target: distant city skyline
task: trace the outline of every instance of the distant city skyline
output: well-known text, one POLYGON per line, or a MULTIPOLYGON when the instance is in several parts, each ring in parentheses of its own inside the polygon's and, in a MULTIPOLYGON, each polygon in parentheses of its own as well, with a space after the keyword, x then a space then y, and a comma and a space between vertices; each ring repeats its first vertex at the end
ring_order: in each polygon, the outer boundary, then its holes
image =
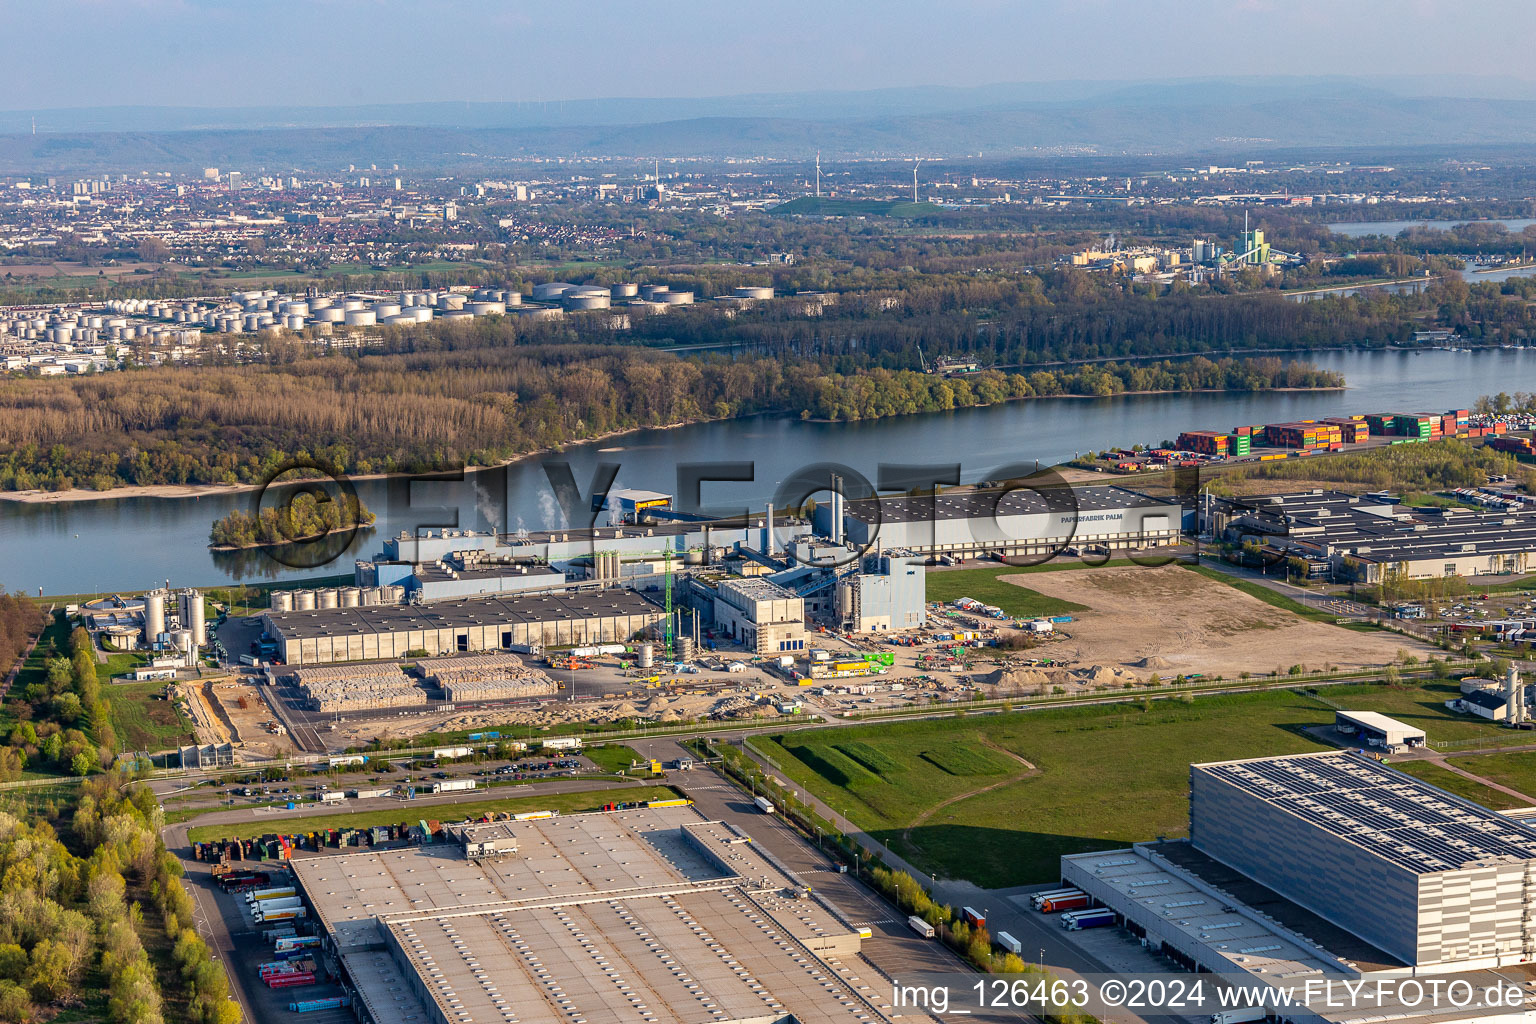
POLYGON ((1526 68, 1527 41, 1536 35, 1536 5, 1508 0, 1470 5, 1441 0, 1391 4, 1344 0, 1197 0, 1136 3, 1089 0, 1057 2, 854 0, 831 4, 789 0, 767 6, 682 4, 673 0, 571 7, 497 0, 246 0, 0 0, 0 12, 14 45, 0 76, 0 107, 10 110, 137 105, 209 107, 312 106, 453 101, 532 102, 630 97, 693 97, 1003 83, 1290 75, 1509 75, 1489 92, 1536 91, 1526 68))

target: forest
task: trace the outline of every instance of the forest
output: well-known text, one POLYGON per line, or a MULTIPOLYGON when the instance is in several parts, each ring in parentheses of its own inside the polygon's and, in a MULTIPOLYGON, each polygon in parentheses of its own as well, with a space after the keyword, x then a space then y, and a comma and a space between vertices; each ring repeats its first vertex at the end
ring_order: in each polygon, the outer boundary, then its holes
POLYGON ((986 370, 960 378, 873 367, 860 360, 675 355, 632 348, 569 345, 460 347, 456 344, 414 351, 304 357, 264 365, 160 368, 72 379, 18 380, 0 385, 0 490, 110 488, 124 484, 251 483, 268 479, 295 460, 317 459, 347 474, 416 472, 459 465, 486 465, 618 431, 764 413, 833 420, 854 420, 969 407, 1018 398, 1118 394, 1126 391, 1338 387, 1339 375, 1276 359, 1163 361, 1146 364, 1107 363, 1022 373, 986 370))
POLYGON ((209 547, 229 549, 272 546, 315 539, 330 534, 372 524, 377 518, 355 494, 343 494, 339 500, 320 501, 312 493, 300 492, 281 507, 262 507, 255 517, 239 508, 212 524, 209 547))

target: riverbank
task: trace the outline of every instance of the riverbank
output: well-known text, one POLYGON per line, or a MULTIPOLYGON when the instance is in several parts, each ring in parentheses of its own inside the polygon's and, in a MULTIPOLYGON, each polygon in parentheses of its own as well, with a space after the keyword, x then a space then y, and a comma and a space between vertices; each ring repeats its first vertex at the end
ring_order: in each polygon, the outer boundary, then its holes
MULTIPOLYGON (((253 492, 262 488, 259 484, 187 484, 183 485, 124 485, 104 491, 81 488, 52 491, 35 489, 0 492, 0 500, 24 504, 63 504, 136 498, 174 499, 211 497, 253 492)), ((529 460, 562 453, 572 448, 596 445, 639 432, 672 430, 690 426, 722 421, 710 417, 661 425, 647 425, 606 432, 562 445, 539 448, 489 466, 464 466, 465 474, 512 466, 529 460)), ((405 478, 428 478, 434 471, 424 470, 419 472, 344 474, 350 482, 380 481, 405 478)), ((307 477, 284 482, 293 484, 324 477, 307 477)), ((213 548, 209 550, 243 551, 247 548, 213 548)))

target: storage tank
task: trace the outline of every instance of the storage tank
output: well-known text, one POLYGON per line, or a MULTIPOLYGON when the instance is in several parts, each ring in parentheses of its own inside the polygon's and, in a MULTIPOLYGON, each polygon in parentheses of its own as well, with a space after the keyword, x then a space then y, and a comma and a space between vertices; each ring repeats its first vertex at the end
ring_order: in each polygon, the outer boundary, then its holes
POLYGON ((364 606, 374 606, 380 604, 379 592, 379 588, 374 586, 359 588, 360 603, 364 606))
POLYGON ((361 597, 360 588, 354 587, 346 587, 338 589, 339 603, 340 607, 347 608, 352 608, 359 607, 361 603, 361 597))
POLYGON ((288 612, 293 610, 294 605, 293 592, 285 590, 271 591, 269 603, 272 611, 279 612, 288 612))
POLYGON ((144 620, 145 626, 146 644, 152 644, 159 635, 165 632, 165 606, 167 594, 164 590, 157 589, 149 592, 145 597, 145 611, 144 620))
POLYGON ((536 285, 532 288, 532 298, 536 301, 553 301, 558 299, 567 291, 577 287, 569 282, 548 282, 536 285))
POLYGON ((692 304, 694 300, 694 293, 690 291, 682 291, 676 292, 668 290, 656 294, 656 300, 668 305, 692 304))
POLYGON ((523 298, 521 292, 508 290, 501 293, 501 300, 508 306, 518 306, 522 304, 523 298))
POLYGON ((402 308, 398 303, 388 302, 390 303, 379 303, 374 305, 373 310, 377 318, 382 319, 387 317, 400 315, 402 308))
POLYGON ((171 643, 175 649, 186 654, 190 655, 194 649, 192 632, 187 629, 178 629, 171 634, 171 643))
POLYGON ((379 589, 380 604, 390 605, 403 603, 405 594, 403 586, 396 584, 381 586, 379 589))
POLYGON ((433 317, 433 308, 429 305, 418 305, 402 310, 402 316, 408 317, 415 322, 421 323, 430 321, 433 317))
POLYGON ((576 294, 562 297, 562 306, 566 309, 572 311, 595 310, 608 309, 612 301, 608 295, 576 294))
POLYGON ((201 647, 207 644, 205 612, 203 597, 200 591, 190 588, 179 592, 179 616, 182 629, 190 632, 194 646, 201 647))
POLYGON ((377 321, 376 314, 371 310, 357 309, 347 311, 344 315, 344 325, 349 326, 369 326, 376 325, 377 321))
POLYGON ((313 590, 304 589, 294 591, 293 596, 294 610, 314 610, 316 606, 316 596, 313 590))
POLYGON ((632 298, 637 296, 638 292, 638 285, 634 283, 621 283, 612 286, 611 291, 612 298, 617 299, 632 298))
POLYGON ((413 326, 419 322, 415 316, 404 313, 383 317, 380 323, 387 326, 413 326))
POLYGON ((320 609, 336 609, 339 605, 339 597, 336 588, 324 588, 315 591, 316 607, 320 609))
POLYGON ((463 308, 466 298, 462 295, 454 293, 445 293, 438 296, 435 304, 439 309, 450 310, 458 310, 463 308))
POLYGON ((498 301, 475 301, 467 303, 464 307, 466 311, 476 316, 497 315, 504 314, 506 310, 505 304, 498 301))
POLYGON ((742 299, 770 299, 774 297, 773 287, 749 286, 743 286, 733 289, 734 297, 742 299))
POLYGON ((341 308, 332 306, 319 309, 313 313, 312 319, 319 323, 342 323, 346 314, 341 308))
POLYGON ((638 646, 637 653, 637 667, 643 669, 648 669, 654 667, 654 645, 649 643, 643 643, 638 646))
POLYGON ((309 303, 304 301, 291 301, 281 304, 281 312, 287 315, 307 315, 310 311, 309 303))
POLYGON ((356 311, 365 309, 367 304, 363 299, 349 298, 343 300, 340 307, 346 312, 356 311))

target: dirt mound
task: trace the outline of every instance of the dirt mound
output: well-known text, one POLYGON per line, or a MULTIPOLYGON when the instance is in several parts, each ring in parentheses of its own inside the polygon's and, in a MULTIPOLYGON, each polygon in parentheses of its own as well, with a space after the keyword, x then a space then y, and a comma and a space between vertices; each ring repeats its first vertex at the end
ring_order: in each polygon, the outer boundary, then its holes
POLYGON ((1084 669, 1076 670, 1072 673, 1076 682, 1082 685, 1095 688, 1106 688, 1140 684, 1140 678, 1127 670, 1118 666, 1092 666, 1084 669))
POLYGON ((1169 669, 1174 667, 1172 663, 1166 659, 1159 656, 1152 656, 1143 658, 1133 663, 1137 667, 1149 669, 1169 669))
POLYGON ((985 685, 996 687, 1003 690, 1016 691, 1034 690, 1042 686, 1056 682, 1052 673, 1032 668, 1014 668, 1006 669, 1000 668, 982 677, 981 682, 985 685))

